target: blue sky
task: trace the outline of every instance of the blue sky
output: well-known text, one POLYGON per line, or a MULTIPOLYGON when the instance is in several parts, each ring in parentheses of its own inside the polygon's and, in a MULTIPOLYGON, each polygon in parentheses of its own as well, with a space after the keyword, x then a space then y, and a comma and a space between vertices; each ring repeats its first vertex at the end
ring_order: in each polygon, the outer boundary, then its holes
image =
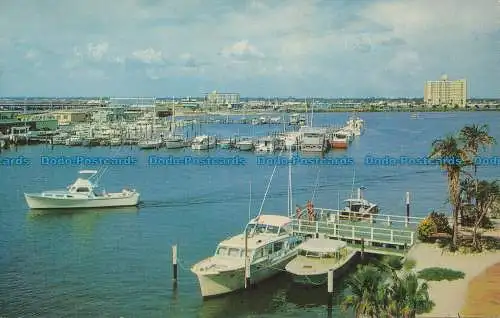
POLYGON ((470 97, 498 97, 500 84, 500 40, 499 7, 495 0, 369 0, 268 0, 254 1, 232 0, 44 0, 0 0, 0 96, 198 96, 211 91, 240 92, 242 96, 403 97, 422 97, 424 80, 437 79, 445 72, 451 79, 468 78, 470 97))

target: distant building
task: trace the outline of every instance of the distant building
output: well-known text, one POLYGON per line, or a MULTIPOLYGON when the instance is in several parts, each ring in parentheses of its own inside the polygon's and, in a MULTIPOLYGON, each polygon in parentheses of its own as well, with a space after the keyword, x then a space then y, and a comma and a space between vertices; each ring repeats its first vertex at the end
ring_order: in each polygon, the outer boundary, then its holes
POLYGON ((217 107, 218 108, 222 106, 229 108, 237 108, 241 106, 240 99, 240 93, 220 93, 216 91, 212 91, 214 92, 205 95, 205 106, 212 108, 217 107))
POLYGON ((453 81, 449 80, 446 75, 443 75, 440 80, 434 81, 427 81, 424 87, 424 101, 426 105, 430 106, 439 105, 443 105, 465 107, 467 102, 467 84, 465 79, 457 80, 453 81))
POLYGON ((58 122, 59 125, 67 125, 81 122, 85 122, 90 119, 89 113, 80 111, 57 111, 52 113, 54 117, 58 122))

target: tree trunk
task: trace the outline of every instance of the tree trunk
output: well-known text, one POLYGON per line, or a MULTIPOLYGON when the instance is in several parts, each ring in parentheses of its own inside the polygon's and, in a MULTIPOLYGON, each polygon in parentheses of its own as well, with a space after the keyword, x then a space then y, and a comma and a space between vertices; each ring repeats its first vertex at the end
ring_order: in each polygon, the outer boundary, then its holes
POLYGON ((460 171, 455 169, 450 169, 448 172, 449 192, 450 198, 450 202, 453 207, 453 227, 452 246, 451 244, 452 249, 456 249, 458 245, 458 218, 460 211, 460 181, 459 179, 460 171))

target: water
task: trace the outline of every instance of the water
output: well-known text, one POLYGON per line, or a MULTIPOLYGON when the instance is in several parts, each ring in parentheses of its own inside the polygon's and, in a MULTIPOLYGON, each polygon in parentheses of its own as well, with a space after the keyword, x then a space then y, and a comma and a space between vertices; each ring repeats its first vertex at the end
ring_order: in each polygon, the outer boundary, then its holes
MULTIPOLYGON (((141 151, 127 147, 118 150, 111 148, 71 148, 56 146, 53 150, 44 145, 19 147, 18 151, 2 151, 1 157, 24 155, 34 161, 30 167, 0 167, 0 316, 99 317, 326 317, 326 287, 308 289, 293 287, 285 274, 260 285, 256 290, 202 302, 196 278, 188 269, 194 263, 210 255, 219 241, 242 230, 247 221, 250 200, 252 216, 258 212, 273 166, 256 166, 254 154, 229 151, 210 151, 213 156, 243 156, 249 161, 246 166, 207 167, 193 166, 147 167, 147 155, 192 155, 191 150, 141 151), (108 191, 119 190, 126 185, 141 191, 143 204, 138 208, 69 212, 29 212, 24 201, 23 193, 64 187, 73 182, 80 167, 43 167, 39 163, 40 155, 137 156, 140 162, 134 167, 110 167, 101 181, 108 191), (174 243, 179 245, 179 285, 175 292, 172 285, 171 247, 174 243)), ((362 114, 368 130, 345 151, 330 152, 328 156, 352 156, 357 166, 332 167, 294 166, 292 179, 294 203, 303 204, 314 195, 315 207, 337 208, 339 201, 350 195, 353 187, 366 186, 365 197, 380 204, 382 213, 405 215, 405 191, 411 191, 412 215, 422 216, 433 210, 447 210, 446 178, 439 168, 418 166, 390 167, 363 165, 366 154, 423 156, 427 155, 434 139, 456 131, 466 124, 489 124, 491 133, 500 141, 500 112, 463 112, 459 113, 424 113, 417 119, 411 119, 409 113, 376 113, 362 114)), ((287 214, 288 167, 279 167, 264 205, 264 212, 287 214)), ((279 126, 210 125, 201 127, 205 132, 229 136, 239 131, 243 135, 263 135, 279 126)), ((314 114, 315 125, 343 124, 348 114, 314 114)), ((338 306, 346 292, 342 280, 336 286, 334 316, 347 317, 338 306)), ((500 175, 498 165, 479 168, 479 176, 496 177, 500 175)), ((500 147, 496 146, 488 154, 500 156, 500 147)))

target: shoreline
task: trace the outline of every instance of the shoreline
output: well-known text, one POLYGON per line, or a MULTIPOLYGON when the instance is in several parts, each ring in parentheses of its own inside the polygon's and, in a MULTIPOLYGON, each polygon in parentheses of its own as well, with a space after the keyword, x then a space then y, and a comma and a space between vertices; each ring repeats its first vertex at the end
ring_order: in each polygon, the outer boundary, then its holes
POLYGON ((419 243, 408 253, 408 257, 416 261, 415 271, 419 271, 426 268, 433 267, 449 268, 450 269, 465 272, 465 278, 451 281, 428 281, 430 300, 434 301, 435 305, 430 312, 417 316, 422 317, 436 318, 441 317, 457 317, 466 304, 469 284, 473 279, 484 272, 490 267, 496 264, 500 261, 500 250, 492 251, 475 254, 467 254, 451 253, 444 251, 435 244, 419 243))

